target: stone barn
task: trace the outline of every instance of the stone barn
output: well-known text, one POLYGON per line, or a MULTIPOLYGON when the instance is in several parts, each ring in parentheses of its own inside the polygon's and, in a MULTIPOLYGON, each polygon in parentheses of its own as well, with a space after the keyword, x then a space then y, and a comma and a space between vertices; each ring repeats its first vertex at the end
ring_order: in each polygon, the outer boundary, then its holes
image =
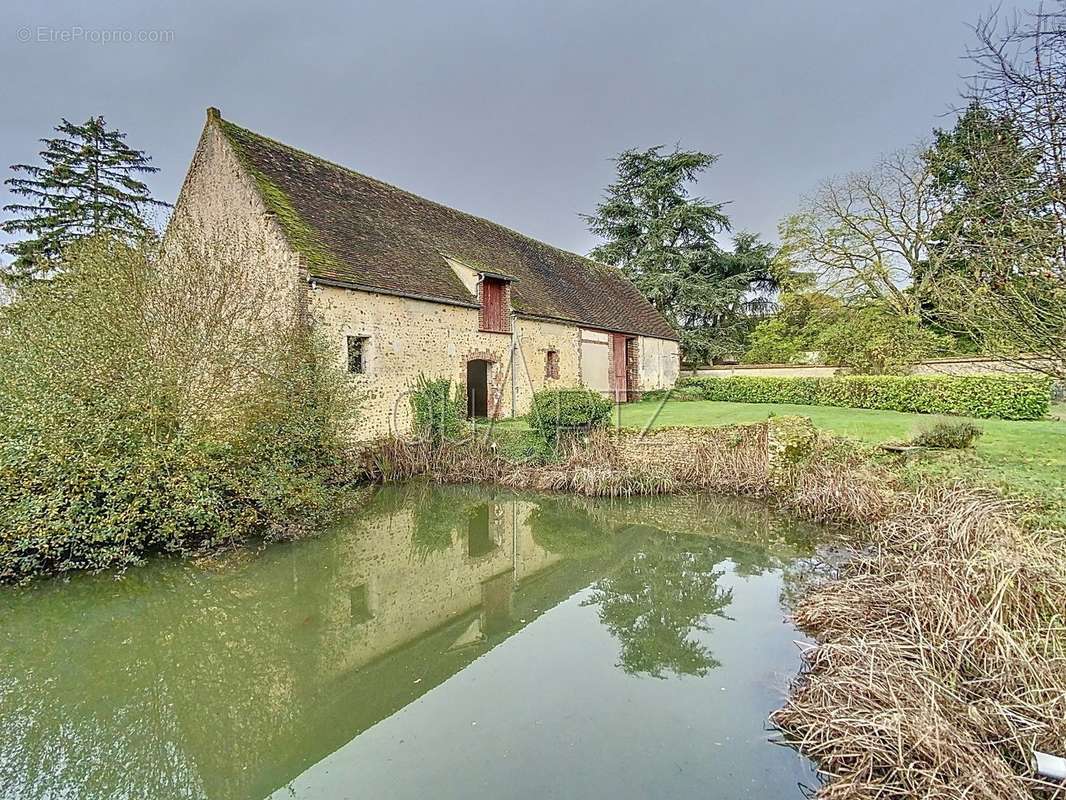
POLYGON ((208 109, 207 121, 175 207, 174 220, 209 233, 236 228, 266 242, 267 265, 284 298, 337 349, 338 368, 347 370, 363 396, 358 435, 367 438, 410 429, 410 409, 405 395, 419 376, 447 378, 464 387, 470 416, 505 417, 528 413, 533 392, 545 388, 587 387, 626 403, 646 390, 672 387, 680 369, 676 331, 617 269, 553 247, 486 220, 431 201, 225 121, 216 109, 208 109))

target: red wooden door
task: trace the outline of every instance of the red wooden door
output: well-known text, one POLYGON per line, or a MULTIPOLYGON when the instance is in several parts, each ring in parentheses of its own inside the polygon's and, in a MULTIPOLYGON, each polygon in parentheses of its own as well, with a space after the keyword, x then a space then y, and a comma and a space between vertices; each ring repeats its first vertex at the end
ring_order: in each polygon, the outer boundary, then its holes
POLYGON ((626 338, 623 334, 611 333, 612 361, 612 388, 616 402, 626 402, 627 396, 626 351, 626 338))
POLYGON ((481 283, 481 310, 480 329, 484 331, 499 332, 509 332, 509 309, 506 304, 507 296, 506 284, 501 280, 489 278, 484 278, 481 283))

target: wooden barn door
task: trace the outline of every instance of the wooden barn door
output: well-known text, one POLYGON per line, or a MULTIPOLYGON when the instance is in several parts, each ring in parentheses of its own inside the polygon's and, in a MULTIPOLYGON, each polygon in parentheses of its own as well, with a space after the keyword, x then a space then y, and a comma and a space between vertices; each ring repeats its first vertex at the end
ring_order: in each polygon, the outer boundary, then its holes
POLYGON ((626 336, 622 334, 611 333, 612 383, 611 388, 616 402, 626 402, 628 395, 626 360, 626 336))

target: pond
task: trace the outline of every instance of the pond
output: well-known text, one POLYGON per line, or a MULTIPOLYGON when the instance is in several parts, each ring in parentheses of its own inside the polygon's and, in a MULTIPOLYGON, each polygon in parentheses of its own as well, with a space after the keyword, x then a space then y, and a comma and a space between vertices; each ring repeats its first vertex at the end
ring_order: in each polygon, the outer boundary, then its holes
POLYGON ((807 761, 774 740, 766 722, 799 667, 798 633, 784 620, 786 604, 805 577, 817 530, 752 504, 705 496, 612 501, 525 494, 484 487, 436 487, 417 483, 380 488, 355 516, 318 538, 237 551, 197 562, 161 559, 121 576, 83 576, 0 591, 0 798, 249 798, 589 798, 718 797, 799 798, 816 780, 807 761))

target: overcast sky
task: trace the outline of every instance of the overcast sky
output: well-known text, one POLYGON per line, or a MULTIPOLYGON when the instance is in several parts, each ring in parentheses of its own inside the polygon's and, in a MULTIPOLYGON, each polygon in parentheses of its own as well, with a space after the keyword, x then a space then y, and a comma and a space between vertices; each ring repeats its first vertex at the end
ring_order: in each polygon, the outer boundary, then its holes
POLYGON ((0 72, 4 77, 0 153, 1 165, 35 160, 38 143, 63 116, 76 122, 99 113, 152 156, 160 172, 147 179, 156 196, 173 203, 203 124, 206 106, 217 105, 226 119, 443 203, 486 217, 567 249, 586 253, 594 243, 578 213, 592 211, 613 173, 609 157, 626 148, 677 144, 722 155, 697 188, 707 198, 726 202, 735 227, 775 238, 777 224, 821 178, 868 165, 874 158, 951 123, 945 115, 957 100, 971 26, 990 6, 974 0, 657 0, 538 2, 432 0, 424 2, 333 0, 310 7, 298 2, 174 2, 161 9, 141 0, 102 3, 6 0, 0 37, 0 72))

